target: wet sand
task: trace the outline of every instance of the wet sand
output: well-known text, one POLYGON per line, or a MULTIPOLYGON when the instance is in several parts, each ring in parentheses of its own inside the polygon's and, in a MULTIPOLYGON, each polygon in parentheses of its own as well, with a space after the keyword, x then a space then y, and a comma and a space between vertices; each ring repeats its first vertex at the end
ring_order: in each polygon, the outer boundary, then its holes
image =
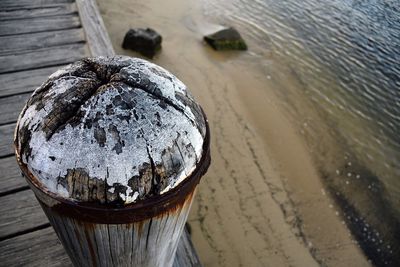
POLYGON ((117 54, 140 56, 133 52, 121 49, 121 45, 125 32, 131 27, 152 27, 163 35, 162 51, 152 61, 171 71, 186 84, 205 110, 209 120, 212 134, 212 165, 200 185, 189 219, 192 230, 192 239, 204 266, 365 266, 369 265, 343 221, 337 207, 324 188, 318 171, 300 133, 300 129, 280 105, 281 99, 273 92, 283 86, 299 86, 294 78, 278 72, 278 62, 274 61, 274 56, 266 51, 263 55, 271 63, 267 66, 260 66, 257 55, 250 51, 259 47, 248 40, 250 52, 215 52, 202 42, 202 36, 220 27, 204 16, 200 2, 177 0, 162 4, 158 1, 134 1, 130 0, 114 1, 98 0, 102 15, 117 54))

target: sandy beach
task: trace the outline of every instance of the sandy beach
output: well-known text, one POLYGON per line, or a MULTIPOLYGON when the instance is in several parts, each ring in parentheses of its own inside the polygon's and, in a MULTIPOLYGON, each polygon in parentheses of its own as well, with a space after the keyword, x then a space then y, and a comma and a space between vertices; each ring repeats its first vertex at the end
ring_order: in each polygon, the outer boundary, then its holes
POLYGON ((192 230, 192 239, 204 266, 370 266, 344 222, 341 214, 323 184, 317 167, 301 133, 303 122, 297 124, 282 106, 283 98, 274 93, 281 87, 299 87, 296 80, 279 72, 279 62, 274 60, 274 55, 265 50, 261 55, 271 64, 259 65, 259 54, 254 54, 252 50, 263 50, 260 46, 248 38, 249 52, 215 52, 202 41, 202 36, 220 28, 215 22, 203 15, 201 2, 177 0, 162 4, 158 1, 139 1, 127 0, 117 1, 97 0, 116 53, 131 56, 140 56, 136 53, 120 48, 124 35, 130 27, 150 27, 160 32, 163 37, 162 50, 152 61, 172 72, 187 85, 208 116, 212 135, 212 162, 211 167, 199 186, 189 219, 192 230))

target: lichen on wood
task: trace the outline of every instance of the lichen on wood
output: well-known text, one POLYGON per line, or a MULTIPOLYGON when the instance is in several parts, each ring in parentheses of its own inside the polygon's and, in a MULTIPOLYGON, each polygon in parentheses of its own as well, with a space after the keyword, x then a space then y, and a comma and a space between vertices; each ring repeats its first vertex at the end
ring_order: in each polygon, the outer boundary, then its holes
POLYGON ((83 59, 56 72, 34 92, 21 114, 17 126, 15 145, 22 162, 47 190, 65 198, 83 202, 117 203, 126 204, 164 193, 175 187, 191 174, 196 167, 203 152, 202 148, 206 132, 205 119, 199 105, 195 102, 184 84, 163 68, 141 59, 117 56, 108 58, 104 57, 83 59))

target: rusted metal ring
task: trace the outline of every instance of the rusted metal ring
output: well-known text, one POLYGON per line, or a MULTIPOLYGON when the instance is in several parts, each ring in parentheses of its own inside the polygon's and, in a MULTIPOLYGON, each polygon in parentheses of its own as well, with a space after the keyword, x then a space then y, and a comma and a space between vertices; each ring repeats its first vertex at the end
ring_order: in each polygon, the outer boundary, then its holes
MULTIPOLYGON (((15 150, 18 163, 28 183, 35 193, 43 208, 67 217, 73 218, 81 221, 104 224, 120 224, 136 222, 156 217, 177 209, 185 204, 186 200, 191 197, 202 176, 206 173, 211 161, 210 148, 210 131, 207 119, 202 109, 206 127, 206 133, 203 145, 203 151, 202 156, 198 165, 191 175, 174 188, 161 195, 155 195, 143 200, 123 206, 119 206, 110 203, 104 204, 89 202, 76 202, 61 197, 43 188, 36 177, 30 172, 26 165, 22 161, 18 152, 17 145, 15 141, 15 150), (50 198, 54 205, 47 205, 39 196, 50 198)), ((15 135, 15 140, 18 138, 16 130, 15 135)))

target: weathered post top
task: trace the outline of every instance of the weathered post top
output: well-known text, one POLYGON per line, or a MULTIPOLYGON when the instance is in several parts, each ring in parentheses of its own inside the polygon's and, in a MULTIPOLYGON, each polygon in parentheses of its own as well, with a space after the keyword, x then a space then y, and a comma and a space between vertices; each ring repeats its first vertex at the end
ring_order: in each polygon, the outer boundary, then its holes
POLYGON ((69 201, 87 203, 115 204, 119 206, 137 202, 168 193, 191 177, 204 159, 208 132, 207 122, 199 105, 195 102, 184 84, 163 68, 141 59, 119 56, 108 58, 87 58, 70 65, 51 75, 47 81, 33 93, 21 114, 16 129, 15 145, 19 164, 32 184, 48 194, 69 201))

